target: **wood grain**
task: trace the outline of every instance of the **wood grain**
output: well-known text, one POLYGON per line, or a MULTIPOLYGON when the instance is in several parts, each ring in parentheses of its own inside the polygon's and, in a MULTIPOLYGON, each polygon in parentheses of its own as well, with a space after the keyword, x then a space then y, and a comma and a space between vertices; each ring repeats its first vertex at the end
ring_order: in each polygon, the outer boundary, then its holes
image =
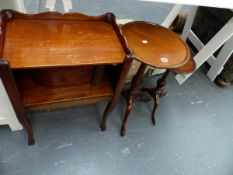
POLYGON ((104 100, 113 99, 109 110, 113 109, 116 102, 119 97, 132 60, 128 55, 131 54, 121 30, 117 24, 115 14, 109 13, 99 16, 90 16, 78 13, 73 13, 63 14, 55 12, 47 12, 39 14, 25 14, 10 10, 3 10, 0 14, 0 75, 4 82, 4 84, 13 105, 18 118, 27 130, 29 145, 34 143, 31 125, 24 110, 24 106, 28 109, 51 109, 65 107, 72 107, 77 105, 95 103, 104 100), (119 75, 115 72, 113 73, 116 78, 111 78, 109 73, 104 72, 104 69, 97 69, 96 73, 93 73, 93 67, 111 67, 109 64, 123 63, 125 59, 127 64, 127 69, 119 75), (112 80, 119 81, 112 86, 112 80))
POLYGON ((85 79, 79 79, 84 83, 76 84, 78 85, 52 86, 46 86, 39 84, 32 80, 31 76, 23 74, 21 76, 18 72, 16 79, 22 99, 23 103, 26 107, 28 106, 32 106, 36 105, 36 106, 49 104, 68 101, 77 101, 83 99, 95 98, 109 96, 107 97, 112 96, 113 92, 113 90, 108 75, 103 76, 99 85, 94 87, 91 82, 87 83, 86 84, 85 79))
POLYGON ((185 43, 180 39, 180 37, 173 32, 168 29, 158 25, 146 22, 137 21, 129 23, 123 25, 122 30, 125 36, 128 43, 128 47, 132 50, 135 58, 140 61, 148 65, 159 68, 176 68, 181 66, 185 64, 189 60, 190 54, 189 50, 185 43))
POLYGON ((84 21, 62 20, 39 20, 33 19, 29 20, 21 19, 16 19, 7 23, 5 34, 5 40, 3 52, 3 58, 9 60, 11 68, 15 69, 45 67, 70 66, 83 65, 122 63, 124 59, 125 53, 113 28, 110 24, 104 21, 84 21))
POLYGON ((14 110, 19 121, 23 126, 26 130, 28 134, 28 143, 29 145, 33 145, 34 143, 33 133, 31 124, 27 117, 26 112, 23 105, 21 96, 17 87, 15 79, 12 71, 10 68, 9 63, 5 60, 0 59, 0 77, 3 84, 5 88, 10 101, 14 110))
POLYGON ((173 70, 175 73, 181 74, 190 73, 194 71, 196 67, 196 64, 192 57, 190 55, 190 58, 187 63, 184 64, 184 65, 173 70))
MULTIPOLYGON (((145 93, 149 94, 153 98, 154 104, 151 116, 152 122, 155 126, 156 122, 156 118, 155 113, 160 101, 160 97, 164 96, 165 92, 164 88, 166 85, 166 79, 170 71, 171 70, 177 73, 187 73, 193 71, 195 68, 195 63, 190 55, 190 53, 186 43, 181 40, 176 34, 161 26, 146 22, 137 21, 129 23, 122 26, 123 33, 126 37, 129 47, 133 52, 132 58, 139 60, 141 64, 132 80, 130 87, 126 91, 122 93, 126 99, 126 108, 124 117, 122 122, 121 129, 121 136, 124 136, 126 131, 126 125, 133 106, 134 100, 139 96, 143 101, 143 97, 145 97, 145 93), (149 65, 158 68, 163 68, 167 69, 161 78, 157 79, 157 85, 151 88, 147 87, 143 87, 139 90, 139 86, 143 78, 145 70, 147 65, 149 65)), ((105 126, 106 118, 102 125, 105 126)))
POLYGON ((63 86, 78 85, 89 83, 90 84, 93 80, 93 75, 95 67, 96 66, 81 66, 79 67, 70 67, 62 68, 64 67, 54 68, 35 69, 25 70, 16 70, 14 71, 16 75, 19 74, 23 75, 21 74, 23 73, 30 77, 35 83, 45 86, 55 87, 59 86, 63 86))

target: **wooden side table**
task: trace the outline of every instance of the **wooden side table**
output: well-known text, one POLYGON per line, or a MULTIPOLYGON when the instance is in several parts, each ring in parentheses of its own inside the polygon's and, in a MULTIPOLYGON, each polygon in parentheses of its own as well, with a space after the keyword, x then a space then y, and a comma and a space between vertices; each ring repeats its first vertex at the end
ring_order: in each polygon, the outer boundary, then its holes
MULTIPOLYGON (((151 95, 154 101, 154 107, 152 113, 152 121, 154 125, 156 122, 154 115, 156 109, 159 103, 159 97, 164 96, 164 87, 166 84, 166 78, 171 70, 176 73, 187 73, 193 71, 195 68, 195 64, 193 60, 190 55, 190 52, 187 46, 180 38, 180 37, 168 29, 160 26, 156 24, 138 21, 127 23, 128 24, 123 25, 122 30, 125 37, 128 43, 128 46, 132 51, 131 57, 141 62, 141 64, 137 72, 132 81, 130 88, 126 90, 123 94, 127 101, 127 105, 124 118, 121 129, 121 135, 124 136, 127 121, 132 108, 133 103, 136 97, 140 96, 143 97, 145 92, 151 95), (167 69, 163 76, 157 81, 157 87, 137 89, 142 79, 147 65, 158 68, 167 69)), ((102 126, 106 126, 106 123, 108 116, 104 115, 103 119, 102 126)))
POLYGON ((51 109, 61 107, 67 107, 85 104, 95 103, 101 100, 111 100, 115 92, 114 100, 119 96, 126 78, 126 74, 121 74, 118 81, 113 86, 111 82, 111 74, 107 72, 107 68, 113 64, 123 64, 124 71, 128 71, 131 63, 129 56, 130 52, 120 29, 116 23, 115 15, 110 13, 100 16, 93 17, 84 15, 79 13, 72 13, 62 14, 54 12, 49 12, 32 15, 23 14, 10 10, 5 10, 0 12, 0 77, 2 81, 13 107, 20 122, 27 131, 29 145, 33 144, 34 140, 31 125, 26 115, 26 110, 43 109, 51 109))

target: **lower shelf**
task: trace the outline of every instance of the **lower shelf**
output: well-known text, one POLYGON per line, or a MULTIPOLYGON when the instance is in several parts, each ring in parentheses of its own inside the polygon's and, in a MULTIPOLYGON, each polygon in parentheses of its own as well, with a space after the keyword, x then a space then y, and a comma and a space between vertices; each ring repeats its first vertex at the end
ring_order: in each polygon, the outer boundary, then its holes
POLYGON ((95 103, 102 100, 106 100, 110 99, 113 94, 113 90, 110 82, 110 78, 107 76, 103 76, 98 86, 93 86, 91 82, 76 85, 56 86, 54 87, 41 85, 32 80, 28 77, 24 76, 24 78, 16 79, 21 96, 23 100, 24 105, 30 110, 35 110, 52 109, 66 107, 70 107, 84 104, 88 104, 95 103))

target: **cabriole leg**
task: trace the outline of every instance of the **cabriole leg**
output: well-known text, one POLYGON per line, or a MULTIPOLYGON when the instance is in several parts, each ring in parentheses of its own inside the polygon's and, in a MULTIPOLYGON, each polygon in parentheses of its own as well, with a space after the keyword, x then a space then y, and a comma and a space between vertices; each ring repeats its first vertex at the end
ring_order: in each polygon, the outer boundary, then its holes
POLYGON ((17 117, 19 121, 23 126, 26 130, 28 135, 28 145, 33 145, 34 143, 33 133, 31 124, 27 117, 26 112, 23 105, 15 80, 12 72, 7 61, 3 60, 0 60, 0 76, 7 93, 10 100, 15 111, 17 117))
POLYGON ((126 124, 128 120, 128 118, 132 109, 132 106, 134 101, 137 96, 142 96, 143 94, 137 89, 139 85, 142 80, 146 67, 146 64, 142 63, 141 64, 136 74, 133 78, 131 84, 131 85, 123 94, 127 102, 127 106, 126 108, 125 115, 122 122, 121 133, 120 133, 122 137, 125 135, 126 129, 126 124))
POLYGON ((124 64, 118 81, 116 86, 115 91, 111 100, 106 107, 105 111, 104 112, 102 121, 101 126, 101 131, 105 131, 107 127, 107 122, 109 115, 113 110, 114 109, 119 98, 124 85, 126 79, 132 62, 133 60, 133 58, 126 58, 124 64))

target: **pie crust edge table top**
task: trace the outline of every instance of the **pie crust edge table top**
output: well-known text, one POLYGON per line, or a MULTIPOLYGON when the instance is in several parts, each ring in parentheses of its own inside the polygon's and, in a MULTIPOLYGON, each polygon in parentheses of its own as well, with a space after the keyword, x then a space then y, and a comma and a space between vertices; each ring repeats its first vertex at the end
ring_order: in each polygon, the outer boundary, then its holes
POLYGON ((123 33, 127 39, 128 47, 132 49, 135 58, 140 61, 148 65, 158 68, 174 69, 186 64, 190 59, 190 54, 189 50, 184 42, 181 38, 170 30, 158 25, 151 23, 139 21, 135 21, 137 22, 132 22, 125 24, 122 28, 123 33))

